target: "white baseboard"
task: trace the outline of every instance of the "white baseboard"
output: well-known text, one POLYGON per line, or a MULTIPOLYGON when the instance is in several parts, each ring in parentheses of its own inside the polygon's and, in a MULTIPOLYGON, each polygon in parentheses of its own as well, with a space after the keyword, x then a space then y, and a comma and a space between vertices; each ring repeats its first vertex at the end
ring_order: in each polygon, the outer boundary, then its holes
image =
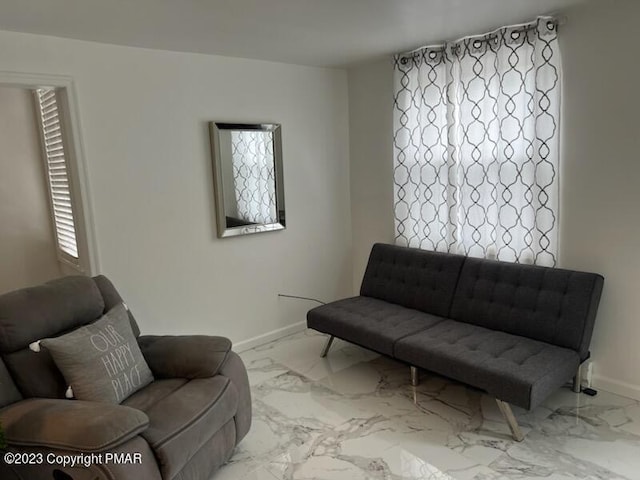
POLYGON ((307 328, 306 321, 301 321, 291 325, 274 330, 242 341, 234 344, 233 346, 233 350, 238 353, 257 347, 278 339, 300 332, 307 328))
POLYGON ((599 374, 593 374, 593 388, 599 389, 633 399, 640 400, 640 386, 598 375, 599 374))

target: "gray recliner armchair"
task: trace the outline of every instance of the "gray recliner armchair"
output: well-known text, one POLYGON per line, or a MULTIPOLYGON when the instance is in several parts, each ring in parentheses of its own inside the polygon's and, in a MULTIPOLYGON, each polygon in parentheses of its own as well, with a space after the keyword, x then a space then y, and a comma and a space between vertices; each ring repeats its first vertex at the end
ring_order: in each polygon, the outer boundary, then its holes
POLYGON ((0 296, 0 418, 8 445, 6 452, 15 454, 11 466, 0 457, 0 477, 4 480, 37 480, 41 479, 106 480, 126 479, 147 480, 204 480, 229 459, 235 446, 247 433, 251 424, 251 398, 246 370, 239 356, 231 350, 231 342, 224 337, 201 336, 141 336, 134 317, 129 313, 132 330, 155 380, 119 404, 93 402, 65 399, 66 383, 46 349, 37 353, 28 348, 32 342, 61 335, 95 321, 123 299, 105 276, 92 277, 72 276, 0 296))

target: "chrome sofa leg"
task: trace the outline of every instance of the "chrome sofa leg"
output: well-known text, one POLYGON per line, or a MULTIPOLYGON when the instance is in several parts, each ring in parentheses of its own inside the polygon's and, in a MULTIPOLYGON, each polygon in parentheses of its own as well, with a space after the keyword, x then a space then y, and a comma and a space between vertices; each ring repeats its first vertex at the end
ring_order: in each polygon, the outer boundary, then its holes
POLYGON ((581 376, 582 370, 582 365, 579 365, 576 374, 573 379, 573 387, 572 389, 574 393, 580 393, 581 391, 581 384, 582 374, 581 376))
POLYGON ((321 354, 321 358, 325 358, 327 355, 332 345, 334 338, 334 337, 332 334, 327 340, 321 354))
POLYGON ((410 369, 411 381, 411 385, 415 387, 419 385, 419 372, 417 367, 411 365, 410 369))
POLYGON ((516 441, 521 442, 524 438, 524 436, 511 409, 510 405, 506 402, 500 400, 496 398, 496 401, 500 410, 504 417, 507 422, 510 429, 513 437, 516 441))

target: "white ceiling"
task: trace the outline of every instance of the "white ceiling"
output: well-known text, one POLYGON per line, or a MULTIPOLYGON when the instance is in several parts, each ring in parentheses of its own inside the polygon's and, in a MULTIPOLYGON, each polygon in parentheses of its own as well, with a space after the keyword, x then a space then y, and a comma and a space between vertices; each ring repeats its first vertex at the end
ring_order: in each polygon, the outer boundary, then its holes
POLYGON ((222 55, 319 66, 342 66, 440 41, 489 30, 502 25, 527 21, 539 14, 553 13, 583 0, 0 0, 0 29, 50 35, 108 43, 168 50, 222 55))

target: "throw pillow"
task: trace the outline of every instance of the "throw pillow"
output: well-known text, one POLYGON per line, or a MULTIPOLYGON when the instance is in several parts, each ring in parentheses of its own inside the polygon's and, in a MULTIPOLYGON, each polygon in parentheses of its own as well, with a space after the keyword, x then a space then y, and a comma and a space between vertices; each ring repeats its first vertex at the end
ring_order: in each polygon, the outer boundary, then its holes
POLYGON ((41 345, 49 350, 55 363, 63 375, 68 385, 72 387, 76 399, 82 400, 113 403, 117 404, 141 388, 153 381, 153 376, 141 352, 131 328, 127 311, 123 305, 119 303, 94 323, 77 329, 59 337, 40 340, 41 345))

